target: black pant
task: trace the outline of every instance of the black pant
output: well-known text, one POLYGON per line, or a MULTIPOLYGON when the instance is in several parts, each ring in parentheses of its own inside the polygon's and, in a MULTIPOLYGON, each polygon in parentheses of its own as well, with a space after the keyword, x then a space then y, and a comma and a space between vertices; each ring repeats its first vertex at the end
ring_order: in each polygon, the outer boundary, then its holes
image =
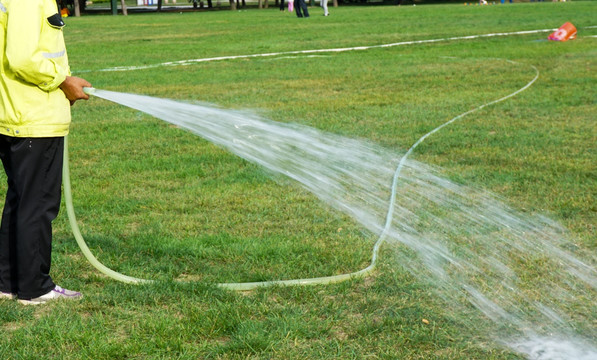
POLYGON ((51 291, 55 286, 49 274, 51 263, 52 222, 58 214, 61 200, 61 190, 64 138, 17 138, 0 135, 0 155, 7 177, 8 186, 0 229, 0 291, 15 293, 22 299, 35 298, 51 291))
POLYGON ((309 17, 308 9, 306 4, 305 0, 294 0, 294 6, 296 13, 297 17, 303 17, 303 13, 304 13, 304 17, 309 17), (302 9, 302 14, 301 12, 302 9))

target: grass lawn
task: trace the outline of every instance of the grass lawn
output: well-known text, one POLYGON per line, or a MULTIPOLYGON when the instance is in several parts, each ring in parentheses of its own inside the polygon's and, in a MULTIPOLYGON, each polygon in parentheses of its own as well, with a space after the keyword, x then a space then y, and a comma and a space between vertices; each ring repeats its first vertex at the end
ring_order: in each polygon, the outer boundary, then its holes
MULTIPOLYGON (((348 216, 330 208, 298 185, 246 161, 194 135, 139 112, 96 98, 75 104, 69 141, 74 204, 82 231, 93 253, 106 265, 128 275, 158 280, 150 285, 126 285, 105 277, 90 266, 75 243, 64 208, 54 224, 53 278, 59 285, 84 292, 84 300, 74 303, 57 302, 34 308, 0 300, 0 359, 523 359, 521 355, 492 341, 478 313, 477 322, 457 316, 428 285, 417 280, 396 260, 394 246, 383 246, 377 270, 368 278, 327 286, 266 288, 248 292, 233 292, 216 288, 215 283, 318 277, 356 271, 369 265, 374 236, 348 216)), ((449 179, 490 191, 521 212, 544 215, 560 223, 592 267, 597 267, 597 177, 597 1, 549 2, 483 6, 443 5, 347 7, 331 8, 327 18, 319 7, 311 7, 309 20, 276 9, 223 11, 69 17, 64 31, 73 73, 90 81, 96 88, 187 101, 202 101, 233 109, 253 109, 276 121, 301 124, 346 137, 368 140, 401 154, 424 134, 463 112, 516 91, 535 77, 534 65, 541 74, 535 85, 515 97, 471 115, 429 138, 412 156, 419 161, 441 167, 449 179), (168 62, 226 56, 365 46, 483 34, 557 28, 569 20, 580 30, 577 40, 559 43, 546 41, 549 32, 441 41, 356 51, 288 55, 193 63, 182 66, 159 66, 127 71, 103 71, 120 66, 140 67, 168 62)), ((529 268, 521 278, 529 284, 544 275, 538 268, 529 268)), ((586 298, 582 306, 595 310, 595 298, 586 298)), ((585 315, 597 328, 597 313, 585 315)))

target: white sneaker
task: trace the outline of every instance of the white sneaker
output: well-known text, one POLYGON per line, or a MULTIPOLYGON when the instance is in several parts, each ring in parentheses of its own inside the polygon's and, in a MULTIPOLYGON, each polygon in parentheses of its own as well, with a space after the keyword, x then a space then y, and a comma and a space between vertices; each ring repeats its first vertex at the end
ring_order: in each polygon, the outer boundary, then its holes
POLYGON ((82 298, 82 294, 80 292, 68 290, 56 285, 54 289, 47 293, 39 297, 27 300, 23 299, 19 299, 19 303, 26 305, 37 305, 45 303, 50 300, 59 299, 63 299, 78 300, 82 298))
POLYGON ((16 295, 11 293, 0 292, 0 299, 15 299, 16 297, 16 295))

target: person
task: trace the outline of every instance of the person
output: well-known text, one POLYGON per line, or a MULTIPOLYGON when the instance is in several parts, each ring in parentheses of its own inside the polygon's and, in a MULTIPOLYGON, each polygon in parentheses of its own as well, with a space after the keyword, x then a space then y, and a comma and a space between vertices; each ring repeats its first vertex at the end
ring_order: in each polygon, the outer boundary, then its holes
POLYGON ((324 16, 329 16, 328 7, 328 0, 320 0, 320 4, 324 11, 324 16))
POLYGON ((54 283, 50 275, 52 228, 52 222, 56 217, 60 208, 64 137, 68 134, 71 117, 70 108, 77 100, 90 98, 83 91, 83 87, 91 87, 90 83, 82 78, 71 76, 62 30, 64 24, 55 0, 0 0, 0 38, 2 71, 0 75, 0 156, 7 178, 7 190, 0 228, 0 298, 18 298, 19 302, 28 305, 40 304, 53 299, 78 299, 83 296, 78 292, 64 289, 54 283))
POLYGON ((309 15, 308 9, 305 0, 294 0, 294 6, 296 13, 297 17, 301 18, 304 17, 306 18, 310 16, 309 15))

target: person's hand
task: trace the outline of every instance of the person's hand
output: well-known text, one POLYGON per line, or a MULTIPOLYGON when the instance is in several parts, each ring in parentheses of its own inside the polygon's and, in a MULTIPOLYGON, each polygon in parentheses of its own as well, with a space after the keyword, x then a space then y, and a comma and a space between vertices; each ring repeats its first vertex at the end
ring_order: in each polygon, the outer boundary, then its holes
POLYGON ((71 106, 78 100, 88 100, 90 96, 83 92, 83 87, 93 87, 90 83, 84 79, 78 77, 72 76, 67 76, 63 83, 58 87, 63 91, 67 98, 70 102, 71 106))

